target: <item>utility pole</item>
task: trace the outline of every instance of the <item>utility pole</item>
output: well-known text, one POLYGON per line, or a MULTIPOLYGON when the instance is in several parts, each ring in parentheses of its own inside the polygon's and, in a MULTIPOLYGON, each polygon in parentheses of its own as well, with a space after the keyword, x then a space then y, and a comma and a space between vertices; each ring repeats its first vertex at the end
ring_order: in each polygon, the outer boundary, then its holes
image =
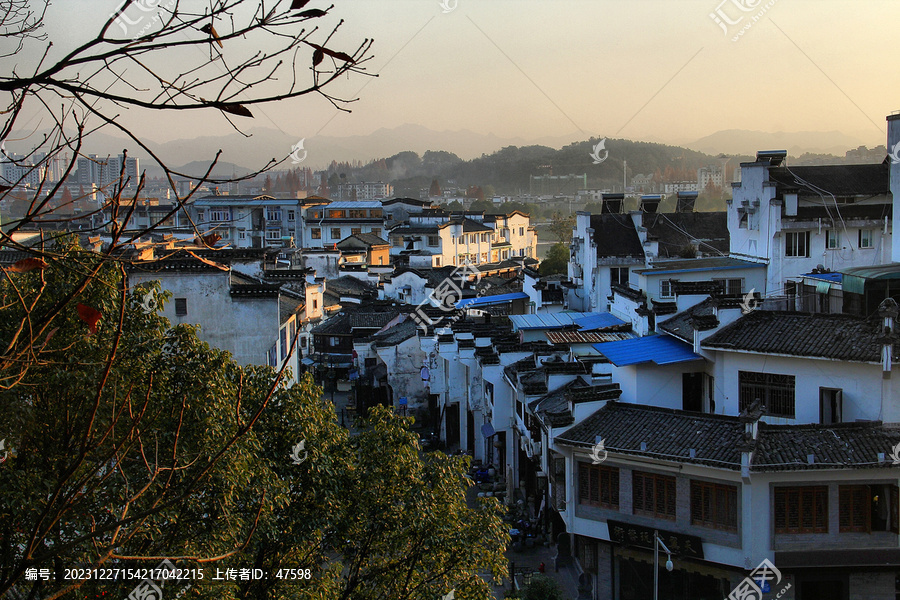
POLYGON ((623 196, 626 192, 627 188, 627 160, 623 160, 623 196))

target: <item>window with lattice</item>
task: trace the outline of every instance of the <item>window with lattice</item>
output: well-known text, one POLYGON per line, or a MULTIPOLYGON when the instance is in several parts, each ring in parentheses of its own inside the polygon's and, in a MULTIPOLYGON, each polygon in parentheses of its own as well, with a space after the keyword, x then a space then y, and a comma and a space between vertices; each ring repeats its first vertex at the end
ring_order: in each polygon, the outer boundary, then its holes
POLYGON ((633 471, 633 514, 643 515, 665 519, 674 520, 676 516, 676 477, 633 471))
POLYGON ((890 531, 896 533, 900 530, 898 526, 898 498, 900 491, 896 485, 886 484, 873 484, 869 485, 839 485, 839 512, 838 517, 839 531, 843 533, 856 532, 869 533, 879 531, 890 531))
POLYGON ((731 531, 736 531, 738 519, 737 500, 737 486, 699 481, 691 481, 691 521, 693 525, 731 531))
POLYGON ((739 409, 743 411, 758 399, 766 409, 766 414, 774 417, 795 418, 795 376, 770 373, 763 373, 739 371, 739 409))
POLYGON ((585 463, 579 463, 579 503, 618 510, 619 504, 619 470, 616 468, 598 465, 593 465, 585 463))
POLYGON ((828 495, 826 486, 804 486, 802 487, 775 487, 774 494, 775 532, 788 534, 805 533, 828 533, 828 495))

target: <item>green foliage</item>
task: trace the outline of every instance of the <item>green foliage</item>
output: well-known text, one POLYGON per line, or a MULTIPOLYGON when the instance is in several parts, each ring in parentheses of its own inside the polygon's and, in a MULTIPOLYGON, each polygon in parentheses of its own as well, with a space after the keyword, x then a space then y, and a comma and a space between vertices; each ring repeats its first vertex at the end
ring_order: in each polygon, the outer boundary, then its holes
POLYGON ((287 387, 270 367, 241 367, 226 353, 201 342, 192 326, 172 326, 144 301, 151 289, 161 303, 167 298, 154 286, 128 291, 122 269, 70 244, 45 268, 0 279, 0 344, 9 350, 0 357, 0 437, 13 452, 0 471, 0 596, 13 592, 91 597, 107 590, 125 597, 137 582, 66 581, 34 582, 23 579, 25 567, 60 569, 72 567, 155 566, 166 556, 181 567, 268 569, 268 580, 229 582, 194 581, 189 596, 206 598, 337 599, 399 598, 429 600, 456 588, 458 598, 489 599, 491 590, 478 573, 503 573, 506 537, 497 501, 469 509, 466 503, 465 461, 440 454, 421 455, 408 421, 376 409, 358 435, 352 436, 337 424, 334 408, 308 376, 287 387), (300 582, 275 578, 280 568, 310 569, 311 579, 300 582), (96 334, 78 314, 77 302, 101 312, 96 334), (292 448, 303 440, 308 456, 299 466, 290 459, 292 448))
POLYGON ((575 223, 575 217, 571 215, 563 215, 558 212, 553 214, 551 223, 549 228, 558 241, 565 244, 569 244, 572 240, 573 230, 575 223))
POLYGON ((540 574, 535 574, 532 579, 529 585, 524 588, 521 595, 522 600, 564 600, 563 594, 556 581, 546 575, 540 574))
POLYGON ((567 265, 569 261, 569 249, 567 244, 561 243, 557 243, 550 247, 546 256, 541 262, 539 268, 539 273, 543 276, 557 274, 567 274, 567 265))

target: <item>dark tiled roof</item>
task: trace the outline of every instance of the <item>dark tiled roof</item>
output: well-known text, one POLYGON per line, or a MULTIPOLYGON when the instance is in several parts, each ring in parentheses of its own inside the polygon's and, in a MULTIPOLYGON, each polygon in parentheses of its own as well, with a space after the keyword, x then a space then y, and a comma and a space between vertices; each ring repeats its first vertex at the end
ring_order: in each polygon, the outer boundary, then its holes
POLYGON ((602 438, 606 450, 613 453, 637 455, 684 463, 695 463, 733 470, 740 470, 742 450, 753 451, 751 472, 815 469, 892 467, 890 456, 894 447, 900 442, 900 429, 888 427, 879 422, 849 423, 830 425, 770 425, 760 421, 757 440, 748 442, 744 435, 744 425, 739 417, 693 413, 679 410, 610 402, 582 422, 555 438, 559 444, 591 449, 598 437, 602 438), (887 457, 886 462, 879 462, 879 452, 887 457), (691 448, 696 452, 694 458, 689 457, 691 448), (811 463, 808 455, 814 455, 811 463))
POLYGON ((776 183, 777 192, 780 196, 786 191, 797 191, 802 195, 819 197, 819 193, 802 184, 799 180, 803 180, 824 191, 825 195, 832 194, 836 196, 871 196, 889 193, 889 164, 876 164, 834 165, 817 166, 773 167, 769 168, 769 179, 776 183))
POLYGON ((878 463, 878 453, 890 457, 894 446, 900 441, 900 429, 885 428, 881 423, 845 423, 833 425, 786 425, 776 426, 760 423, 757 446, 753 459, 752 470, 759 471, 859 467, 892 466, 889 457, 887 463, 878 463), (813 463, 809 463, 809 455, 813 455, 813 463))
POLYGON ((303 302, 288 296, 282 296, 279 301, 280 323, 284 323, 303 306, 303 302))
POLYGON ((340 249, 347 248, 368 248, 376 246, 388 246, 389 242, 376 235, 369 233, 360 233, 352 235, 337 243, 337 247, 340 249))
POLYGON ((709 317, 714 317, 714 308, 716 305, 716 300, 708 298, 701 302, 679 313, 667 320, 659 324, 658 329, 665 332, 673 335, 692 344, 694 327, 693 328, 692 319, 705 319, 709 317))
POLYGON ((391 328, 372 336, 372 340, 375 342, 376 346, 383 347, 388 347, 395 346, 410 338, 416 337, 418 328, 417 324, 414 320, 407 318, 406 320, 391 327, 391 328))
POLYGON ((395 308, 377 312, 363 311, 343 311, 326 320, 311 331, 314 335, 350 335, 354 329, 380 329, 397 316, 401 310, 395 308))
POLYGON ((614 453, 640 455, 680 462, 704 464, 721 468, 740 469, 741 459, 740 443, 743 439, 744 426, 738 417, 701 414, 662 408, 610 402, 577 425, 555 438, 559 444, 592 448, 597 437, 602 438, 606 450, 614 453), (690 458, 690 449, 695 449, 695 458, 690 458), (642 443, 646 443, 645 450, 640 449, 642 443))
POLYGON ((401 225, 390 230, 389 235, 392 236, 427 235, 437 235, 439 232, 439 225, 401 225))
POLYGON ((463 233, 492 232, 494 229, 477 221, 467 218, 461 218, 452 220, 440 226, 443 228, 452 224, 462 224, 462 229, 463 233))
MULTIPOLYGON (((718 331, 702 342, 702 347, 727 350, 740 350, 760 353, 825 358, 861 362, 879 363, 881 359, 880 327, 876 321, 845 314, 822 314, 755 310, 718 331)), ((897 355, 897 343, 893 354, 897 355)))
POLYGON ((725 253, 729 251, 730 240, 727 224, 727 211, 715 212, 644 213, 642 220, 642 225, 648 229, 648 237, 657 239, 659 243, 659 256, 681 256, 681 251, 689 247, 694 238, 700 240, 699 250, 704 253, 717 252, 725 253))
POLYGON ((720 293, 724 292, 724 282, 720 281, 683 281, 677 280, 672 282, 672 291, 677 295, 710 295, 716 293, 720 293))
POLYGON ((611 257, 631 257, 643 259, 644 251, 633 222, 629 215, 617 214, 595 214, 590 216, 590 227, 594 230, 593 240, 597 247, 597 254, 598 258, 611 257))
POLYGON ((326 291, 337 296, 349 297, 358 297, 362 298, 371 297, 377 297, 377 289, 373 286, 355 277, 349 275, 326 280, 326 291))
POLYGON ((833 226, 834 219, 874 219, 883 220, 885 216, 891 221, 893 205, 890 203, 843 205, 836 209, 830 197, 826 195, 828 206, 804 206, 798 207, 796 217, 782 216, 785 221, 797 220, 802 221, 813 219, 824 219, 823 226, 833 226))
POLYGON ((673 301, 669 302, 653 301, 652 306, 652 310, 654 314, 659 315, 665 315, 672 314, 677 312, 677 307, 676 302, 673 301))

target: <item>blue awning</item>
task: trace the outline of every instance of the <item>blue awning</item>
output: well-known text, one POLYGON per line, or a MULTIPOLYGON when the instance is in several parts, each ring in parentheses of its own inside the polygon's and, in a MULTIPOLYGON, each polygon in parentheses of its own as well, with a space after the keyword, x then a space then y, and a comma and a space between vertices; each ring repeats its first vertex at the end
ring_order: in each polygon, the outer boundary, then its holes
POLYGON ((665 365, 704 359, 693 351, 692 346, 669 335, 650 335, 642 337, 625 340, 593 344, 593 348, 603 355, 613 364, 618 367, 652 362, 658 365, 665 365))
POLYGON ((517 292, 515 293, 503 294, 471 298, 459 301, 456 305, 457 308, 469 308, 477 306, 482 306, 505 303, 520 299, 527 299, 528 295, 523 292, 517 292))

